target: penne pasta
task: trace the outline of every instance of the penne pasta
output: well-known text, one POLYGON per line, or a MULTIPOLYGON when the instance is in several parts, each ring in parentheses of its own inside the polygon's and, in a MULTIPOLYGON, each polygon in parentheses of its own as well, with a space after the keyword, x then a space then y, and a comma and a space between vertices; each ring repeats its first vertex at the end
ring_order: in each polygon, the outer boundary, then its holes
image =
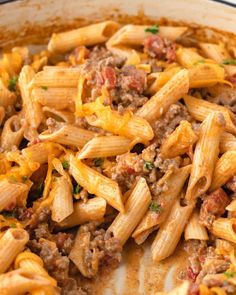
POLYGON ((32 96, 34 100, 38 102, 42 105, 44 106, 48 106, 49 108, 53 108, 57 110, 60 110, 73 107, 74 109, 74 99, 76 96, 77 92, 76 88, 49 88, 45 87, 39 87, 33 88, 32 92, 32 96))
POLYGON ((209 102, 205 100, 196 98, 192 96, 186 95, 184 97, 184 101, 188 110, 193 118, 199 121, 203 121, 209 114, 217 111, 222 113, 226 122, 226 131, 230 133, 236 134, 236 127, 234 123, 234 114, 229 110, 225 107, 209 102))
POLYGON ((76 146, 74 147, 80 148, 82 147, 93 138, 96 134, 96 133, 91 131, 76 127, 70 124, 67 124, 59 123, 53 128, 52 132, 51 130, 47 130, 40 134, 39 135, 39 139, 42 141, 51 141, 65 145, 76 146))
POLYGON ((80 151, 78 155, 78 159, 92 158, 103 157, 110 157, 122 154, 128 152, 131 147, 131 140, 127 138, 120 136, 99 136, 93 138, 85 144, 81 151, 80 151))
POLYGON ((14 148, 18 148, 23 138, 24 133, 25 129, 25 124, 23 120, 21 119, 19 115, 14 115, 9 118, 5 123, 2 131, 1 138, 0 143, 1 141, 1 147, 5 150, 10 150, 14 148))
POLYGON ((226 210, 232 212, 236 211, 236 201, 234 198, 226 208, 226 210))
POLYGON ((192 240, 190 239, 197 240, 208 240, 208 236, 206 228, 201 224, 199 222, 199 213, 196 211, 194 211, 187 224, 184 232, 184 236, 185 240, 192 240))
POLYGON ((52 220, 56 222, 60 222, 73 213, 73 204, 72 187, 71 183, 69 183, 67 178, 63 176, 59 177, 54 177, 52 184, 52 188, 48 197, 53 199, 53 201, 51 207, 52 216, 52 220))
POLYGON ((18 254, 23 251, 24 248, 29 239, 29 236, 27 232, 23 229, 17 229, 9 228, 3 235, 0 239, 0 273, 4 273, 10 266, 18 254))
POLYGON ((179 47, 176 53, 176 58, 178 63, 182 66, 186 68, 191 68, 201 62, 204 63, 207 61, 199 54, 198 54, 196 50, 192 48, 179 47))
POLYGON ((221 135, 220 144, 220 153, 222 154, 228 151, 232 150, 236 150, 236 137, 233 135, 229 133, 225 132, 221 135))
POLYGON ((217 162, 215 168, 211 185, 210 190, 213 191, 225 184, 229 179, 235 175, 236 171, 236 150, 230 150, 223 154, 217 162))
POLYGON ((108 39, 118 30, 119 24, 113 21, 107 21, 95 24, 94 24, 66 32, 53 34, 49 42, 48 46, 48 50, 52 52, 65 52, 71 50, 76 47, 82 45, 92 45, 105 42, 108 39))
POLYGON ((211 59, 218 63, 222 63, 223 60, 229 59, 231 58, 225 47, 224 48, 223 44, 204 43, 203 43, 203 42, 199 44, 200 47, 206 57, 211 59))
POLYGON ((206 192, 209 187, 210 187, 215 166, 219 152, 219 146, 220 138, 225 126, 225 121, 222 113, 214 112, 209 114, 207 118, 202 123, 197 144, 194 152, 193 161, 189 182, 186 194, 186 198, 188 201, 192 201, 202 194, 206 192))
POLYGON ((174 203, 174 204, 166 220, 161 226, 151 247, 152 257, 154 262, 160 261, 170 256, 174 251, 178 243, 185 226, 186 225, 191 214, 193 209, 193 205, 190 205, 182 207, 178 198, 174 203))
POLYGON ((235 218, 230 219, 228 218, 217 218, 213 223, 211 231, 215 236, 223 239, 230 242, 236 243, 236 234, 235 230, 236 220, 235 218))
POLYGON ((162 206, 158 214, 149 210, 145 215, 137 227, 132 235, 136 242, 139 240, 143 242, 151 232, 151 229, 155 228, 161 224, 167 218, 171 208, 176 199, 179 195, 183 187, 185 182, 189 175, 191 170, 191 165, 183 167, 172 173, 167 172, 163 177, 157 184, 162 185, 164 182, 168 190, 162 191, 158 197, 159 202, 162 206))
POLYGON ((189 81, 188 72, 185 68, 173 76, 157 93, 153 96, 136 112, 136 116, 143 118, 150 122, 159 118, 165 113, 171 104, 175 103, 184 95, 188 92, 189 86, 189 81))
POLYGON ((161 154, 166 158, 172 158, 188 152, 189 148, 194 145, 198 138, 196 134, 194 132, 191 125, 188 121, 182 120, 184 121, 181 121, 179 126, 174 130, 162 144, 160 150, 161 148, 161 154))
POLYGON ((106 202, 103 198, 97 197, 90 199, 85 203, 81 201, 74 203, 73 213, 57 225, 60 227, 65 228, 69 228, 92 221, 101 221, 103 218, 105 214, 106 210, 106 202))
POLYGON ((35 74, 34 70, 29 66, 24 66, 21 71, 19 77, 19 86, 23 102, 23 108, 25 111, 25 117, 28 123, 32 128, 37 129, 42 120, 43 115, 42 112, 40 104, 36 101, 34 100, 28 87, 30 82, 34 78, 35 74))
POLYGON ((7 88, 4 84, 1 78, 0 79, 0 106, 6 108, 10 105, 14 104, 16 100, 16 95, 7 88))
POLYGON ((71 154, 70 159, 70 172, 77 182, 85 189, 90 193, 103 198, 113 207, 119 211, 124 213, 124 206, 122 200, 120 189, 116 182, 104 176, 95 170, 84 164, 73 156, 71 154))
POLYGON ((50 108, 46 106, 45 105, 42 109, 45 119, 50 118, 54 119, 57 122, 63 122, 68 124, 72 124, 75 123, 75 118, 74 114, 68 111, 64 110, 59 110, 52 108, 50 108))
POLYGON ((140 178, 134 188, 125 205, 125 213, 119 213, 112 223, 108 229, 109 232, 112 232, 113 236, 119 240, 122 246, 124 245, 146 212, 150 204, 151 200, 151 195, 147 184, 145 178, 140 178))

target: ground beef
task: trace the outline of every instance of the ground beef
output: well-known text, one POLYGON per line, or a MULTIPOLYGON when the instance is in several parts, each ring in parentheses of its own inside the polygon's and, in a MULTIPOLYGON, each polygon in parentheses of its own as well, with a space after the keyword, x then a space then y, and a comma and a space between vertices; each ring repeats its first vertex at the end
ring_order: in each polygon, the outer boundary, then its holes
POLYGON ((137 91, 137 93, 142 93, 144 90, 146 86, 146 72, 143 70, 138 69, 134 66, 130 65, 128 66, 124 66, 121 70, 119 77, 119 83, 120 87, 126 91, 133 90, 137 91))
POLYGON ((156 142, 158 146, 160 146, 165 138, 170 134, 172 133, 182 120, 186 120, 192 122, 193 122, 193 120, 188 111, 186 107, 181 103, 175 103, 177 104, 172 104, 168 110, 161 119, 155 121, 152 126, 155 136, 155 142, 156 142))
POLYGON ((233 192, 235 195, 236 191, 236 176, 235 176, 232 178, 227 182, 225 186, 226 186, 226 188, 233 192))
POLYGON ((62 287, 61 294, 64 295, 85 295, 90 294, 84 290, 79 286, 78 287, 78 282, 74 279, 70 278, 69 280, 68 278, 66 285, 62 287))
POLYGON ((206 196, 201 206, 200 215, 200 222, 207 227, 210 228, 215 219, 223 214, 224 214, 226 206, 230 203, 230 199, 224 191, 224 190, 220 188, 206 196))
POLYGON ((144 40, 144 52, 145 52, 152 57, 154 57, 161 60, 166 60, 170 63, 175 61, 176 59, 176 44, 166 38, 162 38, 161 36, 157 35, 153 35, 148 37, 144 40))

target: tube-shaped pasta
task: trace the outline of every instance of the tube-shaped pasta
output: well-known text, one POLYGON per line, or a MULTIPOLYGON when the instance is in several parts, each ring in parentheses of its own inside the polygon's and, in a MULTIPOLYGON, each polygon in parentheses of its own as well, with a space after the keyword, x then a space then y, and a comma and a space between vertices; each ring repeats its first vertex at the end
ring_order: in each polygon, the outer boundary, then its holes
POLYGON ((217 62, 218 63, 222 63, 223 60, 231 58, 225 47, 221 44, 205 43, 201 42, 203 43, 199 43, 199 45, 205 56, 217 62))
POLYGON ((232 212, 236 212, 236 199, 232 200, 228 206, 227 205, 226 210, 232 212))
POLYGON ((15 260, 14 265, 15 269, 19 269, 17 268, 23 269, 23 270, 33 274, 37 274, 48 279, 51 283, 54 286, 58 285, 57 284, 56 280, 51 277, 44 268, 43 265, 43 261, 40 257, 35 254, 28 251, 21 252, 23 253, 18 254, 15 260))
POLYGON ((131 140, 125 137, 119 136, 102 136, 98 137, 95 137, 90 140, 83 148, 79 153, 78 155, 78 159, 92 158, 101 157, 110 157, 122 154, 128 152, 131 147, 131 140))
POLYGON ((0 211, 4 209, 6 207, 13 202, 17 200, 17 198, 25 194, 29 189, 28 185, 22 183, 18 183, 10 182, 6 179, 4 179, 0 181, 0 211))
POLYGON ((179 198, 177 199, 168 216, 166 220, 160 228, 153 243, 151 247, 153 261, 155 262, 160 261, 170 256, 174 251, 178 243, 185 226, 190 216, 193 209, 192 205, 181 207, 179 198))
POLYGON ((10 105, 13 105, 16 99, 16 95, 5 87, 4 82, 3 84, 2 79, 0 79, 0 106, 1 106, 5 108, 6 108, 10 105))
MULTIPOLYGON (((8 272, 5 274, 0 275, 0 291, 1 295, 19 295, 28 293, 33 294, 34 290, 40 288, 42 288, 50 286, 50 281, 44 277, 21 269, 17 270, 15 270, 8 272)), ((52 294, 57 294, 55 293, 49 293, 52 294)))
POLYGON ((217 162, 215 168, 211 185, 210 190, 213 191, 225 184, 229 179, 235 175, 236 171, 236 150, 232 150, 223 154, 217 162))
POLYGON ((176 102, 184 95, 188 92, 189 86, 189 81, 188 72, 185 68, 173 76, 166 84, 139 109, 136 113, 136 115, 145 119, 150 122, 155 120, 159 118, 166 112, 170 105, 176 102))
POLYGON ((37 128, 41 122, 42 120, 42 111, 39 103, 33 100, 31 93, 31 92, 28 87, 35 74, 34 70, 29 66, 28 65, 23 67, 20 73, 19 78, 19 86, 23 103, 23 107, 25 111, 25 117, 29 125, 33 127, 33 128, 37 128))
POLYGON ((72 175, 79 184, 90 193, 103 198, 113 207, 122 212, 124 212, 124 206, 122 200, 120 189, 117 183, 101 174, 95 170, 84 164, 79 160, 75 157, 71 155, 70 158, 70 171, 72 175))
POLYGON ((203 121, 199 134, 199 138, 194 152, 192 168, 189 182, 186 194, 186 199, 191 201, 207 191, 210 186, 217 157, 219 153, 219 146, 220 138, 225 126, 225 121, 222 113, 214 112, 209 114, 207 118, 203 121))
POLYGON ((94 45, 98 43, 103 43, 113 35, 119 28, 119 24, 113 21, 107 21, 95 24, 94 24, 73 30, 61 33, 54 33, 51 38, 48 44, 48 50, 54 52, 65 52, 71 50, 76 47, 82 45, 91 46, 89 45, 94 45))
POLYGON ((196 240, 208 240, 208 236, 206 228, 203 225, 199 223, 199 215, 197 211, 194 211, 187 224, 184 232, 184 236, 185 240, 195 239, 196 240))
POLYGON ((87 222, 94 221, 101 221, 103 218, 105 214, 106 210, 106 202, 103 198, 97 197, 90 199, 85 203, 81 201, 74 203, 74 206, 73 213, 61 222, 59 223, 59 227, 66 228, 70 228, 87 222))
POLYGON ((202 62, 202 63, 206 61, 202 56, 197 53, 195 49, 191 48, 179 47, 176 53, 176 58, 178 63, 182 66, 186 68, 191 68, 198 63, 202 62))
POLYGON ((61 146, 57 144, 50 142, 41 142, 43 143, 38 143, 28 147, 22 150, 22 152, 23 156, 27 158, 31 161, 33 162, 37 162, 41 164, 47 163, 49 155, 56 157, 57 157, 61 154, 63 150, 61 146))
MULTIPOLYGON (((168 292, 158 292, 153 295, 188 295, 189 293, 190 282, 188 281, 184 281, 184 282, 180 284, 180 285, 176 287, 172 290, 168 292)), ((212 295, 210 294, 204 294, 200 293, 200 295, 212 295)))
POLYGON ((149 210, 145 215, 137 227, 132 235, 132 236, 138 244, 138 240, 142 240, 142 243, 148 235, 146 237, 145 233, 150 233, 150 229, 152 229, 160 225, 167 217, 174 202, 180 193, 183 187, 185 182, 189 175, 191 170, 191 165, 183 167, 174 172, 170 174, 167 172, 163 177, 157 184, 161 184, 165 183, 167 190, 161 192, 158 198, 163 207, 158 214, 149 210), (139 238, 142 236, 142 239, 139 238))
POLYGON ((220 142, 220 150, 221 154, 226 152, 230 150, 236 150, 236 137, 233 135, 229 133, 225 132, 224 132, 221 137, 220 142))
POLYGON ((21 252, 22 252, 25 246, 29 239, 29 236, 27 232, 23 229, 17 229, 9 228, 3 235, 0 239, 0 273, 4 273, 9 267, 17 255, 21 252))
POLYGON ((2 124, 6 114, 5 109, 3 106, 0 106, 0 127, 2 124))
POLYGON ((205 100, 196 98, 192 96, 186 95, 184 97, 184 101, 188 110, 193 118, 199 121, 203 121, 210 113, 217 111, 221 112, 224 116, 226 123, 226 131, 230 132, 231 133, 236 134, 236 127, 234 124, 234 115, 231 111, 224 107, 207 101, 205 100))
POLYGON ((39 139, 43 141, 51 141, 65 145, 70 145, 79 148, 83 147, 84 145, 96 135, 96 133, 91 131, 76 127, 72 125, 68 124, 57 124, 57 127, 56 127, 54 132, 46 131, 45 131, 39 135, 39 139))
POLYGON ((196 134, 194 132, 191 125, 188 121, 182 120, 184 121, 181 121, 179 126, 174 130, 162 144, 161 147, 161 154, 166 158, 172 158, 178 156, 187 152, 192 145, 196 142, 198 138, 196 134))
POLYGON ((41 104, 47 106, 51 108, 54 108, 58 110, 64 109, 70 107, 74 105, 74 99, 77 93, 77 89, 75 88, 58 88, 36 87, 38 88, 33 88, 32 93, 32 97, 41 104))
POLYGON ((25 125, 26 124, 22 123, 22 120, 19 115, 13 115, 15 116, 11 116, 5 123, 2 131, 1 138, 1 147, 5 150, 10 150, 14 147, 16 147, 18 148, 23 138, 23 136, 25 129, 25 125))
POLYGON ((46 88, 44 87, 63 88, 76 88, 80 74, 80 69, 78 68, 65 68, 57 66, 53 66, 55 67, 48 67, 44 68, 44 70, 37 73, 33 78, 29 86, 30 90, 34 87, 41 87, 46 88))
POLYGON ((71 124, 75 122, 75 117, 73 113, 69 111, 63 110, 58 110, 54 108, 49 108, 48 106, 44 106, 42 109, 43 113, 45 118, 51 118, 55 119, 56 122, 63 122, 69 124, 71 124))
POLYGON ((72 214, 73 210, 73 202, 72 189, 72 185, 68 182, 67 178, 62 176, 63 177, 55 177, 53 182, 52 183, 52 188, 49 197, 53 197, 53 201, 51 206, 52 216, 52 220, 56 222, 60 222, 64 220, 67 217, 72 214))
POLYGON ((234 243, 236 244, 236 230, 235 232, 236 226, 236 219, 234 218, 231 219, 227 218, 217 218, 213 223, 211 231, 215 236, 234 243))
POLYGON ((141 177, 138 181, 134 188, 125 205, 125 213, 119 213, 118 215, 108 229, 108 231, 112 232, 115 238, 116 238, 120 241, 121 245, 124 245, 146 212, 150 204, 151 200, 151 195, 147 184, 145 179, 141 177))

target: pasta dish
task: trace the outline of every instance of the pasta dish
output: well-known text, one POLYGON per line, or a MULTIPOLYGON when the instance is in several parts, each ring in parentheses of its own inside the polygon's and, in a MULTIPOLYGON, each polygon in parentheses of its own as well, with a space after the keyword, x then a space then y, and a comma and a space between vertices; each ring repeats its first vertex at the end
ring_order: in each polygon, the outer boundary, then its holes
POLYGON ((172 256, 181 240, 188 257, 188 265, 179 275, 179 285, 169 293, 161 290, 154 295, 176 294, 187 295, 219 295, 236 294, 236 128, 236 47, 226 42, 202 42, 189 38, 187 26, 153 25, 121 25, 113 21, 105 21, 66 32, 53 34, 44 50, 33 54, 28 46, 19 46, 2 53, 0 60, 0 121, 1 125, 0 156, 0 295, 25 294, 41 295, 58 294, 79 295, 94 294, 85 284, 103 272, 108 272, 117 267, 122 259, 122 251, 129 238, 139 245, 150 242, 153 264, 172 256))

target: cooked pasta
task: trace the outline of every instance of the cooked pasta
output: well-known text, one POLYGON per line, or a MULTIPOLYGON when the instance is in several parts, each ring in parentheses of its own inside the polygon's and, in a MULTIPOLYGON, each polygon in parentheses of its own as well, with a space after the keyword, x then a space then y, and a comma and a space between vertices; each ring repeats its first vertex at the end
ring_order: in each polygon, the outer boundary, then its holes
POLYGON ((154 25, 129 24, 123 25, 111 19, 62 32, 56 31, 42 49, 22 46, 4 49, 0 59, 0 295, 20 295, 98 294, 99 282, 108 279, 102 275, 119 265, 125 252, 123 263, 135 260, 134 271, 138 273, 138 266, 147 258, 149 267, 152 261, 163 278, 143 292, 141 286, 148 280, 149 270, 145 269, 133 285, 137 286, 137 294, 220 295, 236 294, 236 260, 234 251, 236 243, 236 102, 236 74, 235 49, 231 40, 227 43, 225 35, 216 41, 212 32, 196 27, 168 25, 166 21, 154 25), (173 290, 163 289, 173 274, 184 281, 177 284, 173 281, 173 290), (147 250, 142 260, 136 259, 136 251, 142 255, 147 250), (182 265, 177 267, 171 265, 174 260, 182 265))

